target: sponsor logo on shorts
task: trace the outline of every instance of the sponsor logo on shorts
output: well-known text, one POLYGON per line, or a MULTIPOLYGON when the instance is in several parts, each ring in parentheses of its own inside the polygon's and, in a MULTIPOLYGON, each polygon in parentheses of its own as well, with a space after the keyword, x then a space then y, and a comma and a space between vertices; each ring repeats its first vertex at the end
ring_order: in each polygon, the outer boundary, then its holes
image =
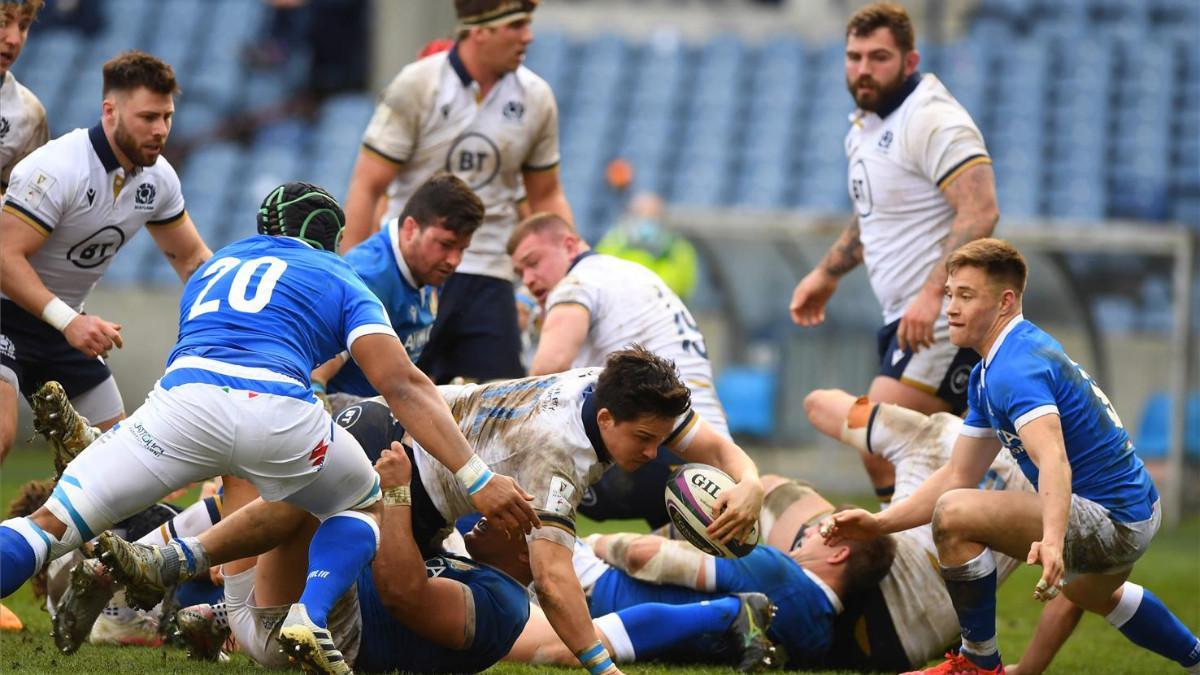
POLYGON ((11 340, 11 339, 4 335, 0 335, 0 355, 2 355, 15 360, 15 346, 11 340))
POLYGON ((159 457, 163 454, 165 450, 162 446, 158 444, 153 435, 140 423, 133 423, 130 427, 131 432, 145 448, 151 452, 155 457, 159 457))
POLYGON ((314 570, 307 575, 307 580, 318 579, 322 579, 326 578, 330 576, 330 571, 326 570, 314 570))
POLYGON ((322 468, 328 448, 328 441, 323 439, 317 445, 311 452, 309 456, 310 464, 316 469, 322 468))
POLYGON ((337 417, 336 422, 342 427, 348 429, 354 425, 362 415, 362 405, 353 405, 342 411, 337 417))

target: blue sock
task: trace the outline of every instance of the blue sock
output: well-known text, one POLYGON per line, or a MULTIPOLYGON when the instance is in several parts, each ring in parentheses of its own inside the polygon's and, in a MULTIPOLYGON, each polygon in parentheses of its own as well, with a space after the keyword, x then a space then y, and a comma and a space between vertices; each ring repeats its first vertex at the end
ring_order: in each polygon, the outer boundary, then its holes
POLYGON ((981 668, 995 668, 1001 664, 996 637, 996 600, 997 578, 995 563, 990 549, 985 548, 981 554, 962 565, 941 569, 950 596, 960 623, 962 639, 962 654, 981 668))
POLYGON ((0 523, 0 598, 9 596, 19 588, 45 564, 50 550, 50 538, 39 527, 27 518, 15 518, 0 523))
POLYGON ((740 607, 739 598, 731 596, 715 600, 683 605, 652 603, 637 605, 617 612, 628 633, 637 658, 644 659, 663 649, 704 633, 719 633, 725 631, 736 617, 740 607))
POLYGON ((1187 669, 1200 663, 1200 642, 1160 600, 1148 590, 1136 584, 1126 582, 1119 604, 1105 618, 1133 643, 1179 663, 1187 669))
POLYGON ((309 553, 308 575, 300 603, 304 604, 309 617, 317 626, 326 627, 327 615, 340 596, 347 591, 373 557, 378 546, 379 530, 375 522, 369 515, 355 511, 343 511, 325 520, 316 531, 310 544, 309 553))

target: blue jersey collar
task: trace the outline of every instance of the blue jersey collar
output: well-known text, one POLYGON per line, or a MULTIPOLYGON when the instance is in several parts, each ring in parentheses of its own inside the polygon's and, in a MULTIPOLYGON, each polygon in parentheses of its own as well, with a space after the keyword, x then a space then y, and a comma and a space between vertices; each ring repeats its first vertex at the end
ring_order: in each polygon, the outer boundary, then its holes
POLYGON ((991 347, 984 362, 985 367, 989 366, 991 362, 1008 336, 1018 324, 1023 321, 1023 314, 1018 314, 1010 320, 998 336, 996 340, 991 347))
POLYGON ((403 279, 409 286, 415 290, 420 290, 423 285, 417 283, 402 254, 400 247, 400 236, 399 217, 390 220, 387 226, 387 235, 390 240, 392 252, 396 262, 397 267, 403 279))
POLYGON ((596 453, 598 459, 603 463, 608 464, 612 462, 611 456, 604 442, 598 425, 596 404, 594 400, 594 394, 595 384, 587 386, 582 395, 581 419, 586 435, 596 453))
POLYGON ((89 139, 96 154, 105 169, 106 173, 111 173, 121 167, 119 162, 106 136, 101 123, 98 123, 89 129, 88 133, 89 139))

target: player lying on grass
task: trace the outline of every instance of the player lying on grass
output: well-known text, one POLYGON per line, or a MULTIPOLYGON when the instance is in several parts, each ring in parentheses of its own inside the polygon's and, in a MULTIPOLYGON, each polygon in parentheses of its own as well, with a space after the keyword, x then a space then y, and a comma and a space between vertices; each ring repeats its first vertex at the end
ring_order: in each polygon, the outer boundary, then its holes
MULTIPOLYGON (((681 384, 671 363, 637 346, 611 354, 604 369, 580 369, 554 375, 480 385, 445 385, 438 389, 479 456, 533 489, 535 509, 543 523, 529 535, 530 558, 539 600, 549 619, 572 652, 590 661, 597 643, 582 590, 571 566, 575 510, 585 489, 612 463, 631 470, 649 461, 664 443, 687 459, 719 466, 739 481, 736 487, 723 492, 717 506, 723 511, 710 528, 710 535, 723 540, 743 536, 755 522, 761 506, 761 485, 754 464, 737 445, 714 432, 690 409, 688 389, 681 384)), ((413 531, 424 554, 440 546, 442 535, 457 518, 476 510, 467 499, 467 489, 434 462, 419 442, 411 446, 415 474, 413 531)), ((280 506, 257 502, 247 507, 259 527, 240 529, 230 520, 199 537, 210 563, 224 562, 263 552, 281 541, 269 513, 280 506)), ((382 448, 405 437, 405 430, 378 400, 370 400, 341 411, 335 419, 366 448, 382 448)), ((108 549, 122 552, 112 558, 127 581, 141 586, 162 587, 158 551, 131 547, 116 539, 107 539, 108 549)), ((197 573, 189 567, 178 579, 197 573)))
POLYGON ((968 391, 970 412, 962 425, 949 462, 928 477, 909 498, 876 515, 860 510, 835 515, 827 537, 872 537, 932 522, 939 564, 960 623, 963 647, 930 672, 1003 673, 996 637, 997 552, 1043 565, 1043 572, 1033 596, 1045 602, 1064 592, 1073 603, 1103 616, 1134 643, 1170 659, 1192 672, 1200 672, 1200 641, 1150 591, 1127 581, 1131 569, 1148 547, 1161 521, 1158 494, 1119 418, 1101 389, 1052 337, 1021 316, 1028 267, 1022 255, 1006 241, 984 238, 960 247, 947 261, 950 339, 956 346, 972 348, 985 358, 972 371, 968 391), (1002 447, 1006 448, 1038 491, 989 491, 976 488, 1002 447))

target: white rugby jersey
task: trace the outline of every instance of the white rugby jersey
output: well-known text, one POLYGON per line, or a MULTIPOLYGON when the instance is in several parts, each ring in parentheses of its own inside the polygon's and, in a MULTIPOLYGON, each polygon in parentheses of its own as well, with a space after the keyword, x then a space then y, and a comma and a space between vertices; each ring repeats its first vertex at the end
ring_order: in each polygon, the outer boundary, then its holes
POLYGON ((405 67, 386 88, 363 137, 363 148, 403 168, 388 189, 389 204, 383 222, 399 215, 409 197, 434 171, 445 170, 457 175, 475 191, 487 209, 483 224, 475 234, 456 271, 512 280, 512 267, 505 250, 509 234, 518 220, 517 203, 524 194, 522 172, 553 169, 559 161, 557 107, 550 85, 524 66, 500 78, 481 101, 479 84, 473 81, 454 49, 426 57, 405 67))
MULTIPOLYGON (((534 497, 533 506, 543 523, 530 537, 550 539, 570 549, 574 547, 576 509, 587 487, 599 480, 611 461, 596 422, 596 408, 592 395, 602 369, 588 367, 545 376, 483 384, 443 385, 438 388, 471 447, 495 472, 510 476, 534 497)), ((414 456, 422 483, 436 508, 449 523, 475 510, 457 477, 414 441, 414 456)), ((690 409, 677 419, 675 429, 664 444, 676 452, 684 452, 694 438, 699 419, 690 409)))
POLYGON ((177 173, 163 156, 154 165, 126 173, 119 163, 99 123, 90 129, 76 129, 46 144, 18 163, 13 172, 3 208, 48 238, 43 245, 29 260, 45 287, 79 312, 85 299, 111 263, 118 250, 144 226, 169 227, 183 222, 185 214, 184 201, 177 173))
MULTIPOLYGON (((939 656, 960 632, 960 624, 941 574, 931 526, 927 524, 894 535, 897 544, 895 558, 889 573, 879 584, 898 637, 911 663, 920 664, 939 656)), ((962 418, 942 413, 931 416, 915 428, 905 417, 889 419, 887 405, 879 405, 871 420, 867 440, 873 452, 892 460, 896 466, 897 491, 893 500, 893 505, 905 498, 938 468, 948 462, 955 441, 960 433, 962 418)), ((1001 453, 992 464, 985 482, 986 488, 1034 492, 1032 487, 1014 460, 1006 453, 1001 453)), ((1019 564, 1018 560, 994 551, 999 581, 1003 582, 1019 564)))
POLYGON ((48 128, 45 109, 37 97, 14 77, 10 70, 7 74, 0 74, 0 194, 6 191, 12 169, 22 159, 48 141, 48 128))
POLYGON ((589 327, 586 339, 572 365, 577 368, 603 366, 608 354, 638 343, 659 356, 672 360, 692 395, 692 408, 714 429, 725 436, 729 436, 725 414, 714 389, 712 373, 705 344, 696 322, 682 301, 654 272, 639 264, 612 256, 588 251, 575 260, 568 273, 548 294, 545 305, 547 314, 557 305, 576 304, 589 312, 589 327))
POLYGON ((933 265, 941 258, 943 242, 949 234, 955 213, 941 191, 966 169, 979 163, 990 163, 982 135, 966 111, 934 75, 914 76, 907 85, 909 92, 900 105, 885 116, 859 110, 850 116, 852 125, 844 141, 848 162, 848 188, 860 225, 864 259, 874 292, 882 305, 885 324, 897 320, 928 277, 933 265))

